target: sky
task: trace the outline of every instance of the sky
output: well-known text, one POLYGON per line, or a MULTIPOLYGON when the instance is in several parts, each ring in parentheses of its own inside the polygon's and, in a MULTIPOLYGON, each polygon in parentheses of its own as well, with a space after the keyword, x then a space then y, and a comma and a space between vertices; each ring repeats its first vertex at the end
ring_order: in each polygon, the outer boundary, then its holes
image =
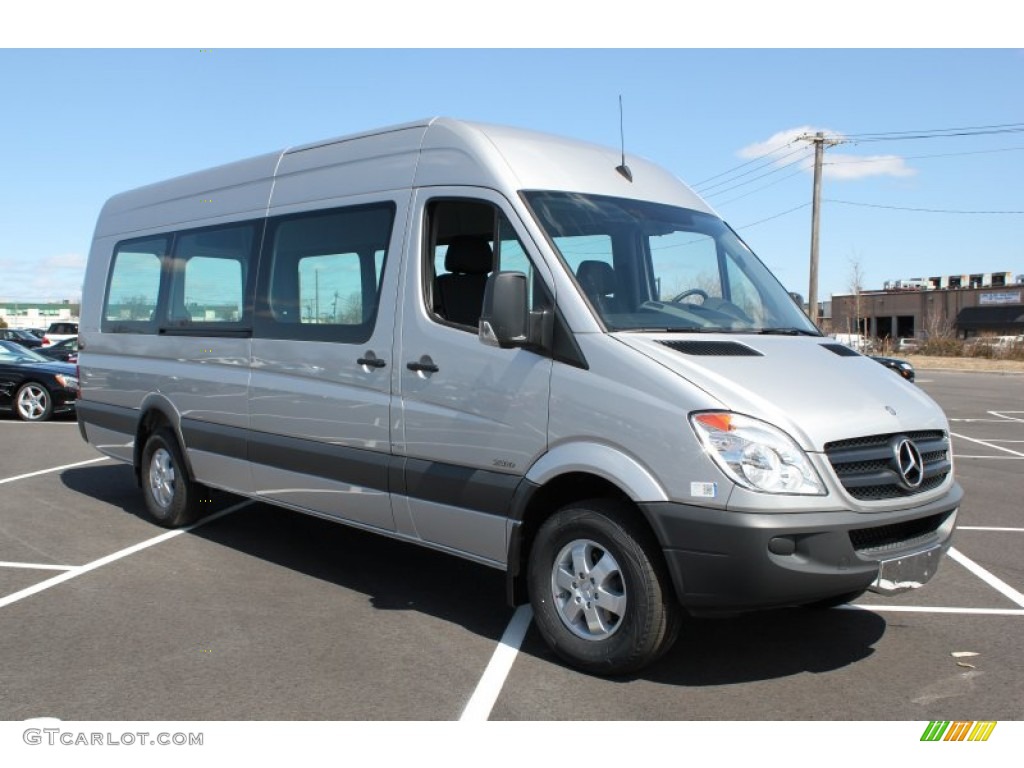
POLYGON ((0 141, 6 149, 0 191, 0 301, 77 300, 96 217, 105 200, 119 191, 285 147, 435 115, 525 127, 616 147, 620 143, 619 96, 624 104, 623 127, 627 151, 657 162, 694 188, 731 224, 790 291, 808 294, 812 185, 810 144, 795 137, 819 131, 844 142, 824 150, 818 299, 849 292, 856 266, 866 290, 892 279, 1024 269, 1024 50, 976 48, 905 49, 443 48, 4 48, 0 49, 0 141), (934 136, 937 130, 1004 126, 957 136, 934 136))

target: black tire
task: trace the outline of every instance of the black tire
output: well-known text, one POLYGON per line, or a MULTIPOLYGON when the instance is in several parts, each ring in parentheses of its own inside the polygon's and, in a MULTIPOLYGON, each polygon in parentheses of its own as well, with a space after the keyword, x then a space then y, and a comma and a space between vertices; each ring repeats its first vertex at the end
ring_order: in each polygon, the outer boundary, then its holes
POLYGON ((51 394, 45 386, 37 382, 26 382, 16 392, 14 403, 14 410, 20 420, 32 422, 48 421, 53 413, 53 399, 51 394))
POLYGON ((620 675, 634 672, 658 659, 674 644, 682 618, 657 540, 634 520, 639 512, 622 503, 606 500, 593 500, 569 505, 541 524, 529 555, 528 584, 536 625, 555 653, 572 666, 598 675, 620 675))
POLYGON ((199 515, 197 485, 191 480, 176 439, 170 429, 164 427, 153 432, 146 441, 141 455, 140 478, 148 514, 152 520, 162 527, 175 528, 192 523, 199 515))

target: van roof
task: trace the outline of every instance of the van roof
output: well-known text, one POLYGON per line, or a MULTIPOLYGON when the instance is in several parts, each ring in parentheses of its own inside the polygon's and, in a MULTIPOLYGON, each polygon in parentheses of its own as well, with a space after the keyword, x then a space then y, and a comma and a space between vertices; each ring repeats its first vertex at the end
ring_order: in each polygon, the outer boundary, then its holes
POLYGON ((638 156, 625 155, 634 180, 628 180, 615 170, 623 161, 619 150, 555 135, 511 127, 436 117, 307 143, 166 180, 115 195, 106 202, 97 224, 96 237, 119 235, 194 222, 207 223, 265 215, 269 209, 328 197, 335 198, 414 186, 485 186, 511 194, 523 189, 546 189, 655 200, 711 213, 710 207, 668 171, 638 156))

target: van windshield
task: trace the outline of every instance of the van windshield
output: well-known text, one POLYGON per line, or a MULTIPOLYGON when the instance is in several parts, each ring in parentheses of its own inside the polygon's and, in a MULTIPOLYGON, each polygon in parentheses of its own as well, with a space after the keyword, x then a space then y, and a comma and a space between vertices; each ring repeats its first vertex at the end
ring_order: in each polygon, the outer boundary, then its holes
POLYGON ((565 192, 529 191, 523 194, 536 218, 575 277, 584 294, 610 331, 706 332, 820 334, 783 287, 734 232, 717 217, 692 210, 644 201, 565 192))

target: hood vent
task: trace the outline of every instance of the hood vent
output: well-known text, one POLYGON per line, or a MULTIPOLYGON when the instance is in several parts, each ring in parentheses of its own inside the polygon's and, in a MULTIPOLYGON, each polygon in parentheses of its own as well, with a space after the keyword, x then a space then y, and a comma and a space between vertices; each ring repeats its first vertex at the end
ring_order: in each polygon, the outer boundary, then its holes
POLYGON ((834 344, 821 344, 822 348, 830 351, 839 356, 847 357, 862 356, 857 351, 843 344, 836 343, 834 344))
POLYGON ((762 353, 743 344, 731 341, 708 341, 688 340, 686 341, 661 341, 660 343, 678 352, 689 355, 708 356, 763 356, 762 353))

